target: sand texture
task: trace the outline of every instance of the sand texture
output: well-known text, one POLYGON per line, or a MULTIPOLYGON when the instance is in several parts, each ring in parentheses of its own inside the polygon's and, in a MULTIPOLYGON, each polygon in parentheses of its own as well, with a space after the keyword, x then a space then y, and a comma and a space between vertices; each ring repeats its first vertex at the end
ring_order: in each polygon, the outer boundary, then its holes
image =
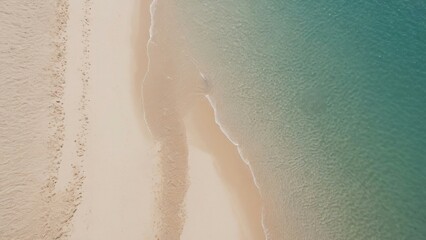
POLYGON ((57 189, 58 173, 61 164, 65 135, 64 87, 65 81, 67 42, 68 3, 64 1, 45 1, 38 3, 31 1, 2 1, 0 14, 2 34, 1 39, 1 87, 2 97, 0 101, 1 157, 0 201, 1 207, 0 224, 0 239, 60 239, 65 237, 70 221, 76 210, 81 194, 80 190, 83 177, 79 169, 79 160, 71 167, 72 177, 63 189, 57 189))

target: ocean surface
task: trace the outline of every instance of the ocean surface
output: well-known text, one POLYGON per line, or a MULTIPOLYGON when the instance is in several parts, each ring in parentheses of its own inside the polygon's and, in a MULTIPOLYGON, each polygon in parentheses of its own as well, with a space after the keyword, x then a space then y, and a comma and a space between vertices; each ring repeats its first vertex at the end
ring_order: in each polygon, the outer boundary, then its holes
POLYGON ((242 155, 251 165, 265 203, 264 224, 270 239, 395 239, 426 240, 426 2, 422 0, 391 0, 387 1, 313 0, 186 0, 179 3, 183 31, 191 49, 191 55, 209 84, 209 94, 217 109, 218 119, 233 141, 238 142, 242 155))

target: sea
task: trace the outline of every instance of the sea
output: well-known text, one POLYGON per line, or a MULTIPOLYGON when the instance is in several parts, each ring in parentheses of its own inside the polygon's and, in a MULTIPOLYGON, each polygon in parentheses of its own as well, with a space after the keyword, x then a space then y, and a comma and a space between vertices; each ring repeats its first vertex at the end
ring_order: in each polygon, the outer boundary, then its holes
POLYGON ((278 240, 287 239, 343 239, 348 240, 371 239, 419 240, 426 239, 426 0, 372 0, 368 1, 336 0, 187 0, 177 1, 182 30, 190 50, 189 54, 208 83, 208 95, 216 109, 217 119, 232 141, 238 144, 242 156, 250 165, 264 201, 263 223, 268 239, 278 240))

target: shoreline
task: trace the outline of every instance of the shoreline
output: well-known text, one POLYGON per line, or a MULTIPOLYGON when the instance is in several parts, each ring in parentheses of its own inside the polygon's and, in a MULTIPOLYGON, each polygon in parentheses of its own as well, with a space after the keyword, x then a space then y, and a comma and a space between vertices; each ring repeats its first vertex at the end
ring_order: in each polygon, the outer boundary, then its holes
POLYGON ((218 121, 216 110, 212 101, 205 91, 202 81, 203 76, 188 56, 183 47, 185 43, 180 40, 186 38, 180 34, 178 25, 166 21, 172 17, 174 9, 169 2, 164 5, 153 0, 150 5, 151 23, 149 27, 150 35, 147 45, 149 67, 143 81, 143 100, 145 112, 145 122, 158 145, 160 156, 160 171, 162 176, 159 185, 163 192, 157 193, 158 214, 157 225, 159 238, 174 239, 183 232, 185 217, 176 217, 185 215, 184 199, 189 185, 186 179, 188 174, 188 157, 191 145, 203 145, 190 140, 195 135, 205 135, 214 134, 216 142, 211 144, 227 148, 227 153, 220 149, 207 147, 207 153, 213 157, 216 169, 231 198, 232 208, 237 216, 242 239, 266 239, 266 231, 263 224, 263 208, 259 189, 249 163, 244 160, 239 147, 227 134, 218 121), (197 116, 210 123, 209 127, 200 125, 200 121, 191 123, 185 120, 186 115, 199 115, 196 111, 201 112, 206 116, 197 116), (196 109, 196 105, 202 105, 204 109, 196 109), (208 106, 202 103, 208 100, 208 106), (161 180, 168 183, 161 185, 161 180), (162 16, 154 22, 155 17, 162 16), (168 212, 167 216, 161 212, 168 212), (169 195, 172 191, 174 196, 169 195))
POLYGON ((227 132, 224 127, 220 122, 217 112, 214 102, 210 96, 209 95, 205 95, 206 99, 208 100, 211 107, 213 111, 215 119, 215 123, 217 124, 221 131, 230 142, 237 148, 239 155, 241 159, 249 168, 252 175, 253 181, 256 187, 259 191, 260 196, 261 194, 260 187, 255 176, 251 166, 250 162, 243 157, 242 150, 239 143, 233 140, 227 132))
POLYGON ((209 103, 211 108, 212 108, 215 120, 215 122, 225 137, 234 145, 237 150, 242 162, 248 166, 250 173, 252 177, 253 183, 258 191, 259 195, 261 199, 261 223, 265 239, 268 239, 267 233, 267 229, 264 222, 264 203, 262 199, 263 198, 261 192, 261 190, 253 171, 250 162, 243 157, 242 150, 238 142, 234 141, 227 132, 223 126, 220 122, 217 112, 216 108, 212 99, 209 95, 205 96, 209 103))
POLYGON ((238 216, 240 227, 244 228, 248 226, 250 228, 243 231, 243 239, 267 239, 267 230, 263 221, 263 204, 262 197, 249 163, 242 157, 240 148, 228 135, 218 120, 216 110, 211 101, 210 96, 206 95, 197 100, 194 112, 190 114, 189 126, 191 134, 198 135, 196 140, 191 143, 197 145, 203 145, 200 147, 213 156, 215 168, 221 178, 221 180, 227 189, 228 194, 231 196, 232 205, 238 216), (199 136, 199 135, 208 135, 208 140, 199 136))

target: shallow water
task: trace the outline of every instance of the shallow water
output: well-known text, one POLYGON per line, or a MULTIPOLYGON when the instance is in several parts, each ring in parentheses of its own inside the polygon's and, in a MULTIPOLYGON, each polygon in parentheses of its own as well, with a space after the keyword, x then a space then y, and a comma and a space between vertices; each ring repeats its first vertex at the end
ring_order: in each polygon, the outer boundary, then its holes
POLYGON ((265 201, 265 225, 271 239, 426 239, 426 211, 424 201, 426 197, 426 83, 426 3, 422 1, 367 1, 363 2, 345 1, 238 0, 197 1, 189 0, 181 3, 179 10, 184 22, 182 29, 192 49, 191 53, 209 83, 210 95, 216 104, 219 120, 233 140, 241 145, 243 155, 250 162, 265 201))

